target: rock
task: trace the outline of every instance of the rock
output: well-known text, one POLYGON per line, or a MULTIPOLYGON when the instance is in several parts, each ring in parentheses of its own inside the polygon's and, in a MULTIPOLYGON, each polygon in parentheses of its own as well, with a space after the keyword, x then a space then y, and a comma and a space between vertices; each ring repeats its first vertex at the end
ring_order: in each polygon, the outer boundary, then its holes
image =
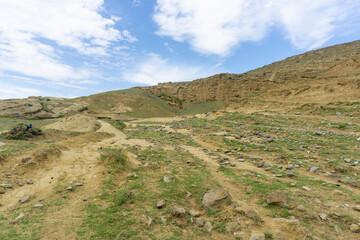
POLYGON ((165 200, 160 200, 159 202, 158 200, 156 207, 159 209, 163 208, 167 205, 166 204, 165 200))
POLYGON ((248 239, 251 240, 265 240, 265 235, 263 234, 256 234, 258 235, 253 235, 248 239))
POLYGON ((6 191, 5 188, 1 187, 0 188, 0 194, 5 194, 6 191))
POLYGON ((235 208, 235 212, 246 215, 248 218, 255 219, 259 216, 257 214, 253 209, 249 208, 237 207, 235 208))
POLYGON ((200 216, 200 212, 193 209, 192 208, 189 212, 190 215, 194 217, 199 217, 200 216))
POLYGON ((360 211, 360 205, 356 205, 352 208, 356 211, 360 211))
POLYGON ((171 182, 171 181, 170 177, 166 176, 164 176, 163 179, 163 181, 167 183, 171 182))
POLYGON ((306 191, 311 191, 311 188, 307 187, 308 186, 303 186, 302 189, 306 191))
POLYGON ((244 237, 245 233, 246 232, 237 231, 233 233, 233 235, 235 238, 242 239, 244 237))
POLYGON ((319 217, 322 221, 327 221, 328 219, 328 215, 323 213, 321 213, 320 212, 319 217))
POLYGON ((303 205, 299 205, 298 207, 297 205, 297 210, 302 211, 300 212, 305 212, 306 210, 306 209, 303 205))
POLYGON ((351 232, 358 233, 360 232, 360 228, 359 225, 355 224, 352 224, 349 229, 350 229, 351 232))
POLYGON ((23 181, 21 180, 20 179, 17 183, 19 187, 20 185, 20 187, 25 185, 23 181))
POLYGON ((358 140, 356 141, 360 141, 360 137, 356 139, 358 140))
POLYGON ((36 204, 32 207, 37 208, 42 208, 43 206, 43 204, 36 204))
POLYGON ((178 206, 174 206, 176 207, 173 207, 172 211, 172 215, 176 216, 177 217, 181 217, 185 216, 186 212, 185 208, 178 206))
POLYGON ((286 237, 284 233, 280 231, 276 231, 273 235, 273 239, 276 240, 285 240, 286 238, 286 237))
POLYGON ((337 172, 344 173, 346 172, 346 167, 342 165, 338 165, 340 166, 336 166, 334 170, 337 172))
POLYGON ((194 221, 195 225, 199 227, 203 227, 204 225, 204 220, 200 218, 195 218, 194 221))
POLYGON ((318 171, 320 169, 317 167, 312 167, 312 169, 311 167, 309 171, 312 173, 314 173, 318 171))
POLYGON ((0 184, 0 187, 7 188, 13 188, 13 185, 11 184, 3 183, 5 184, 0 184))
POLYGON ((166 218, 162 216, 161 215, 160 219, 163 224, 166 224, 167 222, 166 218))
POLYGON ((25 217, 25 214, 22 212, 21 212, 18 217, 14 219, 14 220, 10 223, 15 224, 21 220, 25 217))
POLYGON ((26 179, 26 183, 30 185, 34 183, 32 179, 28 179, 27 181, 26 179))
POLYGON ((260 160, 258 164, 257 167, 262 168, 264 166, 265 162, 261 160, 261 162, 260 160))
POLYGON ((212 224, 208 221, 207 221, 204 226, 205 226, 205 229, 209 232, 211 232, 213 228, 212 224))
POLYGON ((285 206, 287 206, 287 198, 286 194, 279 190, 275 191, 277 192, 270 193, 267 197, 267 203, 270 204, 285 206))
POLYGON ((21 199, 18 200, 22 203, 25 203, 29 201, 30 201, 30 196, 28 195, 23 196, 21 199))
POLYGON ((74 185, 77 186, 83 186, 84 183, 79 182, 75 182, 74 185))
POLYGON ((337 189, 336 189, 332 192, 337 195, 342 195, 343 193, 343 192, 337 189))
POLYGON ((210 207, 220 203, 221 202, 226 201, 231 199, 230 195, 227 190, 223 190, 211 189, 211 190, 204 194, 202 202, 205 207, 210 207))
POLYGON ((239 230, 240 226, 239 221, 235 220, 231 221, 233 222, 228 223, 226 228, 227 230, 227 232, 235 232, 239 230))
POLYGON ((320 136, 324 134, 323 133, 322 131, 317 131, 315 134, 320 136))
POLYGON ((74 190, 72 186, 68 186, 65 190, 73 191, 74 190))

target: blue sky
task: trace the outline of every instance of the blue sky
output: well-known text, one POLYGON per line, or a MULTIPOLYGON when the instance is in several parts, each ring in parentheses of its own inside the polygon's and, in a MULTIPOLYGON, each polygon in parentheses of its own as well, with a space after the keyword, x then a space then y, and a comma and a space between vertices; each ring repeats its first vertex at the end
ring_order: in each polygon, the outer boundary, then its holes
POLYGON ((360 1, 356 0, 184 0, 65 0, 59 1, 37 0, 0 0, 0 99, 39 96, 73 97, 138 86, 154 85, 160 82, 179 81, 187 81, 223 72, 242 73, 303 52, 318 48, 360 39, 360 1))

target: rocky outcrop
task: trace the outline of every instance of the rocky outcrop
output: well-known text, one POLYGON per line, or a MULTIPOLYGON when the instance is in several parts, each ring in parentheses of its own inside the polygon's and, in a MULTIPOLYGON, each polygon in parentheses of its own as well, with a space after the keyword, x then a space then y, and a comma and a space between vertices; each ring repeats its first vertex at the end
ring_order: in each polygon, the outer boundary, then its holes
POLYGON ((0 100, 0 116, 7 116, 17 118, 45 119, 48 118, 55 118, 83 111, 87 109, 88 104, 80 101, 76 101, 62 98, 38 97, 31 97, 24 99, 18 99, 0 100))
POLYGON ((219 74, 206 78, 195 80, 190 82, 162 83, 155 86, 147 87, 142 88, 158 96, 164 96, 182 100, 186 102, 200 102, 213 101, 234 102, 250 98, 257 97, 267 100, 288 101, 310 101, 314 102, 327 99, 331 101, 333 98, 337 99, 345 94, 349 99, 360 97, 357 93, 360 87, 360 41, 356 41, 350 43, 342 44, 309 52, 286 59, 243 74, 231 74, 225 73, 219 74))

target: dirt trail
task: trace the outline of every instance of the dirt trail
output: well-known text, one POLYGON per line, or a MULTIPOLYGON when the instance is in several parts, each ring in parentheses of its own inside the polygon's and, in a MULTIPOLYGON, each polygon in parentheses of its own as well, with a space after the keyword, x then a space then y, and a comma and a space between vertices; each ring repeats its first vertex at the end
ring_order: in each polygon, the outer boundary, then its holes
MULTIPOLYGON (((20 205, 19 199, 26 195, 32 196, 31 200, 31 204, 41 203, 43 199, 45 204, 48 198, 54 195, 56 190, 61 184, 60 191, 70 191, 65 189, 65 186, 69 186, 69 182, 78 183, 83 183, 83 185, 76 188, 76 190, 70 194, 68 200, 69 204, 60 208, 56 211, 46 215, 44 220, 45 224, 42 230, 41 239, 76 239, 76 232, 70 230, 72 225, 81 221, 80 216, 84 207, 84 199, 97 195, 102 187, 103 174, 108 169, 99 158, 101 148, 112 147, 135 146, 148 147, 153 145, 145 140, 131 139, 126 139, 126 135, 108 123, 100 120, 101 127, 97 132, 111 133, 110 137, 100 137, 96 138, 96 133, 86 135, 69 139, 55 144, 61 148, 61 152, 57 155, 49 157, 45 163, 41 162, 41 167, 37 166, 32 169, 27 169, 19 178, 27 179, 31 178, 34 184, 18 187, 13 181, 14 189, 10 190, 1 196, 2 207, 0 207, 0 211, 6 211, 20 205)), ((130 155, 128 159, 130 165, 138 165, 139 163, 134 156, 130 155)))

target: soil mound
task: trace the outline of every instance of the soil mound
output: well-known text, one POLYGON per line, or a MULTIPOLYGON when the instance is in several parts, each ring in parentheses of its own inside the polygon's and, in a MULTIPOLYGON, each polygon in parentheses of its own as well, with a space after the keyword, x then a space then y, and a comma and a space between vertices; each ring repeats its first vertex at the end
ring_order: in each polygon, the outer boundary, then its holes
POLYGON ((69 117, 64 118, 55 123, 49 125, 44 127, 46 129, 52 129, 70 131, 85 132, 89 132, 98 130, 101 126, 100 122, 95 119, 97 118, 86 116, 81 114, 77 114, 69 117))

